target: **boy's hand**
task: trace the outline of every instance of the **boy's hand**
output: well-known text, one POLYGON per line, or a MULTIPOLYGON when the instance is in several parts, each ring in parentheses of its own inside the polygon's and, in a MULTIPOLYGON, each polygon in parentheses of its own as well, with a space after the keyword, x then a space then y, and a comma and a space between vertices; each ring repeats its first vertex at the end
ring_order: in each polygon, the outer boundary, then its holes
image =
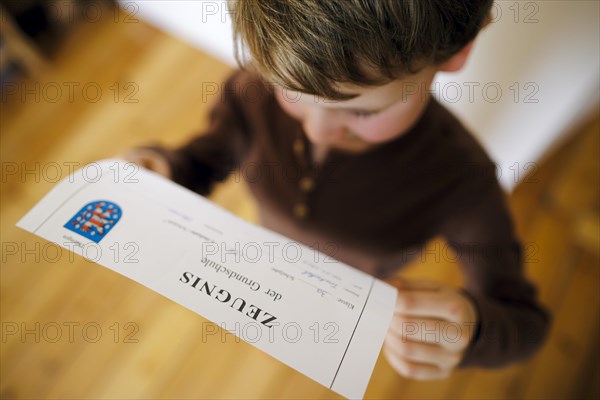
POLYGON ((159 153, 151 150, 140 148, 133 148, 117 155, 116 157, 138 164, 140 166, 155 172, 167 178, 171 179, 171 174, 170 167, 166 159, 159 153))
POLYGON ((405 281, 394 277, 389 283, 397 287, 399 291, 394 316, 384 343, 383 351, 392 368, 405 377, 420 380, 446 379, 461 360, 464 352, 471 341, 477 322, 476 310, 470 299, 455 288, 431 281, 405 281))

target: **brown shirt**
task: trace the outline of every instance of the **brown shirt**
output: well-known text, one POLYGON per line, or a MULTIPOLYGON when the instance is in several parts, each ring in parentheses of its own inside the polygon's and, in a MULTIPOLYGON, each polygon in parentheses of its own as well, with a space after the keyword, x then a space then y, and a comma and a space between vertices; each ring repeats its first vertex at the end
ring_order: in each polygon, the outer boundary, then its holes
POLYGON ((495 166, 478 142, 444 107, 432 99, 416 124, 407 132, 393 140, 360 153, 347 153, 332 148, 318 164, 312 159, 311 146, 299 123, 281 109, 269 88, 256 75, 237 71, 225 84, 211 113, 211 122, 208 130, 177 149, 151 146, 169 159, 174 181, 204 195, 210 193, 213 183, 224 180, 233 170, 245 179, 258 204, 263 225, 286 236, 322 251, 341 261, 381 278, 392 276, 433 237, 442 235, 456 253, 466 278, 465 292, 476 305, 480 320, 475 336, 460 365, 498 366, 527 357, 540 346, 548 330, 549 314, 536 300, 536 290, 523 274, 523 248, 515 233, 505 196, 496 179, 495 166))

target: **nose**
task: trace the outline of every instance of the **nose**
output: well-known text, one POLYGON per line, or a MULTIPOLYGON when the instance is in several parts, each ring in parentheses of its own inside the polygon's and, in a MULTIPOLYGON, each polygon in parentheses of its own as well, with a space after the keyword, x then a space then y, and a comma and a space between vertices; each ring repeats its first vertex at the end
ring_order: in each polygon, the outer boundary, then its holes
POLYGON ((303 128, 306 134, 312 142, 319 144, 331 144, 342 139, 347 133, 346 129, 342 122, 338 119, 334 113, 329 110, 315 107, 306 113, 303 123, 303 128))

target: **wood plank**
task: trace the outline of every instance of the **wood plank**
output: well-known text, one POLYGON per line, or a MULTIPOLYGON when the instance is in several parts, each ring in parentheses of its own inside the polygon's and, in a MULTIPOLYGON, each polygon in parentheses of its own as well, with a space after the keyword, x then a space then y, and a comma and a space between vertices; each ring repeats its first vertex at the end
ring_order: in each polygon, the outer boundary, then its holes
POLYGON ((600 294, 598 290, 598 284, 600 277, 598 269, 590 267, 594 260, 588 255, 582 254, 577 263, 577 268, 564 300, 558 309, 555 317, 557 322, 553 325, 548 344, 532 366, 526 389, 523 393, 524 397, 531 398, 552 398, 561 399, 570 397, 577 389, 581 382, 581 377, 585 375, 586 360, 590 355, 590 344, 598 341, 599 321, 597 317, 600 313, 600 294))

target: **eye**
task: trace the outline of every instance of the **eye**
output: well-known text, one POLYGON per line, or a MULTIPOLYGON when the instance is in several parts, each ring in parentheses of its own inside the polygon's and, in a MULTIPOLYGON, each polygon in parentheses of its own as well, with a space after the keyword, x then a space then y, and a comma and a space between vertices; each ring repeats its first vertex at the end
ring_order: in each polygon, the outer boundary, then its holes
POLYGON ((376 114, 375 112, 361 111, 351 111, 350 113, 354 116, 358 118, 367 118, 376 114))

